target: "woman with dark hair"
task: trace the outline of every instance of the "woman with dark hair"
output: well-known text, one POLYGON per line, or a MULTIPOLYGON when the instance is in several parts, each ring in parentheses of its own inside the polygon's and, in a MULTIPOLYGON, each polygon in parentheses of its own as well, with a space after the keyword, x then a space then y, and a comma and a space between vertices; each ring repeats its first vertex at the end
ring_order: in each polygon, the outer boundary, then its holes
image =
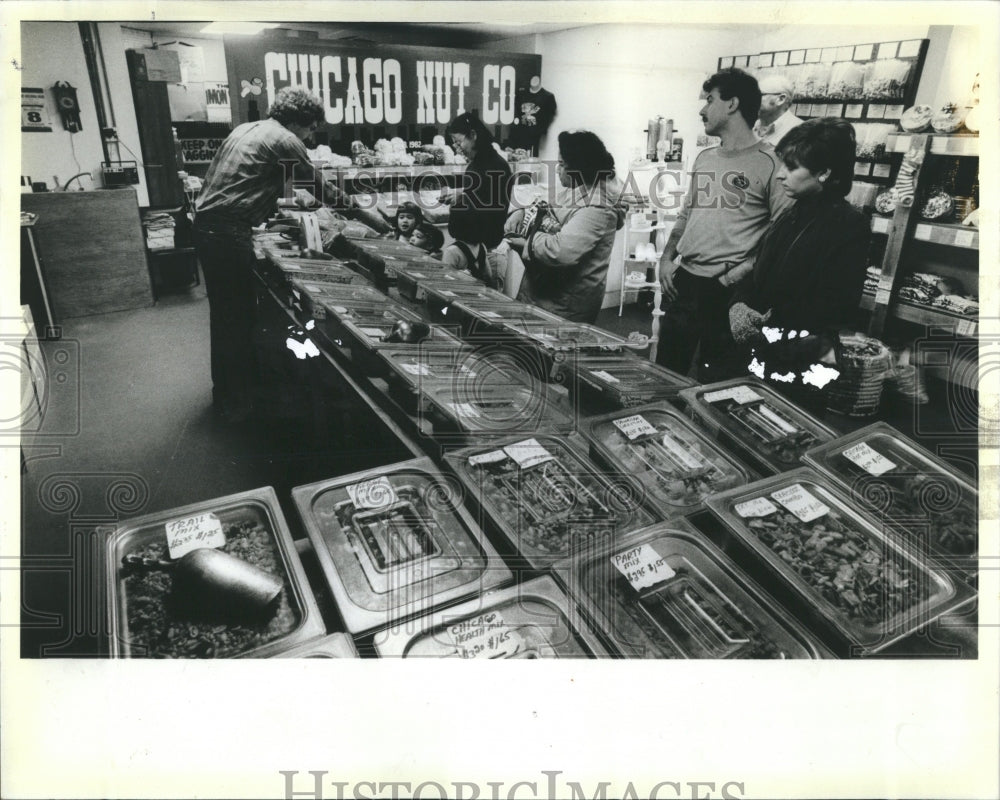
POLYGON ((738 285, 729 314, 732 335, 739 347, 743 371, 749 367, 796 400, 820 412, 825 405, 823 393, 814 385, 813 366, 828 358, 840 329, 848 326, 857 311, 864 282, 870 230, 865 217, 844 199, 851 189, 856 151, 855 133, 850 123, 834 117, 809 120, 785 134, 775 150, 783 164, 776 178, 795 203, 776 218, 760 242, 753 272, 738 285))
POLYGON ((446 250, 443 257, 444 263, 455 268, 469 270, 478 277, 482 277, 486 262, 486 251, 502 241, 510 201, 512 180, 510 167, 493 147, 493 138, 475 110, 459 115, 448 124, 446 131, 455 150, 467 158, 468 164, 457 189, 442 195, 442 201, 451 206, 448 231, 455 241, 446 250))
POLYGON ((597 136, 590 131, 564 132, 558 135, 559 153, 558 176, 563 188, 553 205, 535 209, 534 219, 525 231, 525 209, 517 210, 507 221, 506 230, 510 246, 522 254, 525 264, 525 272, 518 298, 535 304, 568 320, 589 323, 595 321, 602 305, 608 268, 616 231, 623 226, 626 208, 619 203, 621 184, 615 177, 614 159, 597 136))

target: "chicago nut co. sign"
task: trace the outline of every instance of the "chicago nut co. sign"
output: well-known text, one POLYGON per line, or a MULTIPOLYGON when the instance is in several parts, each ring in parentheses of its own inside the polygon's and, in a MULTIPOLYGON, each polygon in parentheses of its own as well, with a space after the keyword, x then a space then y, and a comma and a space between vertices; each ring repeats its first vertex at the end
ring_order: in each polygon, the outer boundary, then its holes
POLYGON ((395 124, 444 125, 459 114, 476 109, 486 124, 512 124, 515 117, 515 92, 527 86, 532 76, 540 76, 541 56, 530 54, 501 54, 467 50, 387 45, 374 45, 362 48, 321 41, 300 42, 293 39, 260 37, 225 37, 225 47, 234 125, 248 120, 252 104, 262 117, 279 89, 289 85, 305 88, 316 94, 324 104, 327 123, 361 125, 395 124))

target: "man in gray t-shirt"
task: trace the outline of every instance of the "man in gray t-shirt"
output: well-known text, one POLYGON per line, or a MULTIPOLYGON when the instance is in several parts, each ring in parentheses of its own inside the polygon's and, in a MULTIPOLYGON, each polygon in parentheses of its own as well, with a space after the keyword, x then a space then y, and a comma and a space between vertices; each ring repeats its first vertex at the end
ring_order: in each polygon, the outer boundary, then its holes
POLYGON ((770 221, 792 202, 776 179, 781 164, 770 144, 758 141, 752 130, 762 98, 755 78, 734 67, 715 74, 704 83, 705 103, 700 112, 707 134, 721 138, 721 145, 702 152, 694 162, 688 194, 664 250, 660 265, 664 315, 661 323, 657 363, 687 375, 696 349, 699 353, 697 376, 704 381, 725 377, 727 355, 731 352, 728 313, 732 285, 753 269, 753 251, 770 221))

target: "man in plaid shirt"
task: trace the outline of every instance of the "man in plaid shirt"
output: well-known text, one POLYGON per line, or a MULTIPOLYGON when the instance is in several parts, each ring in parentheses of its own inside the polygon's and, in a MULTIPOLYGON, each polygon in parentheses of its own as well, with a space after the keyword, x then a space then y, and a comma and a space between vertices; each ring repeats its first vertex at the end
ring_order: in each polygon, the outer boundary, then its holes
POLYGON ((277 198, 284 196, 287 183, 321 185, 325 203, 346 209, 352 202, 337 186, 323 181, 310 162, 305 143, 324 119, 324 108, 316 97, 305 90, 289 87, 278 91, 266 119, 238 125, 227 137, 210 165, 195 206, 194 241, 205 279, 210 308, 211 364, 214 407, 225 421, 237 423, 251 418, 254 354, 251 341, 255 304, 255 294, 251 275, 253 253, 251 229, 265 221, 274 209, 277 198))

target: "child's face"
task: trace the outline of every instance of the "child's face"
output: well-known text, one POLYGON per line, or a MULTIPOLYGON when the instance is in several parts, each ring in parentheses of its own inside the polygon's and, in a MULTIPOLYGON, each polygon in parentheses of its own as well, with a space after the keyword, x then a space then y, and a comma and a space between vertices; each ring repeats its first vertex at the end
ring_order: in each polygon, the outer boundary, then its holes
POLYGON ((399 212, 397 216, 396 224, 399 232, 408 235, 412 233, 416 224, 416 219, 414 215, 408 212, 399 212))
POLYGON ((421 249, 429 251, 431 246, 429 239, 423 232, 418 229, 413 231, 409 239, 409 243, 421 249))

